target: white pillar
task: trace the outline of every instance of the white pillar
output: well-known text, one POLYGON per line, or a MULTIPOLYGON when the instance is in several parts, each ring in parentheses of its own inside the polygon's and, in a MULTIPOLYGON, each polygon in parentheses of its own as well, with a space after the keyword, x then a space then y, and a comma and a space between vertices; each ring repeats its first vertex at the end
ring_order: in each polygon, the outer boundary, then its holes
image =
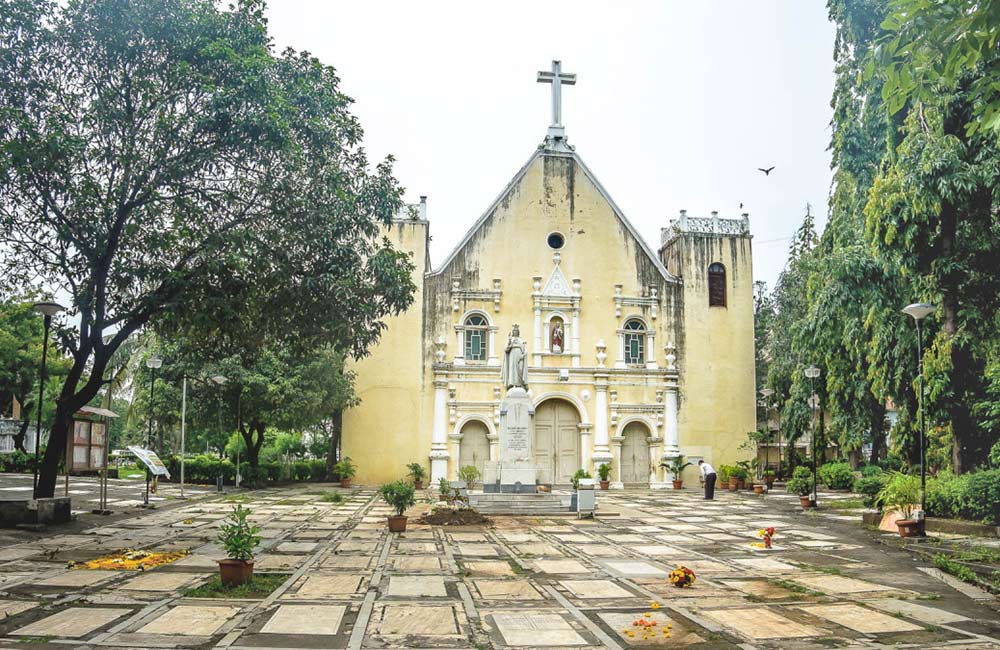
POLYGON ((679 445, 678 402, 678 395, 676 386, 667 388, 664 397, 664 417, 663 426, 664 458, 673 458, 680 454, 679 445))
POLYGON ((578 429, 580 438, 581 458, 581 463, 580 467, 592 473, 596 477, 596 464, 591 470, 590 466, 591 444, 590 436, 591 430, 591 425, 587 423, 578 423, 578 429))
POLYGON ((571 351, 573 356, 572 361, 572 367, 580 367, 580 336, 579 331, 580 327, 579 310, 574 308, 572 316, 571 343, 571 351))
POLYGON ((448 420, 447 405, 447 391, 448 383, 446 379, 435 379, 434 384, 435 389, 431 449, 429 457, 431 461, 431 485, 435 484, 442 478, 447 478, 447 472, 449 453, 447 449, 447 424, 448 420))
POLYGON ((650 331, 646 336, 646 369, 656 369, 658 366, 655 351, 655 335, 650 331))
POLYGON ((624 489, 621 472, 621 457, 622 443, 624 440, 624 436, 615 436, 611 438, 612 443, 612 451, 614 458, 612 472, 614 479, 609 486, 610 489, 624 489))
POLYGON ((464 333, 462 327, 456 327, 456 346, 454 360, 454 365, 464 365, 465 361, 464 356, 464 352, 465 348, 464 343, 464 333))
POLYGON ((496 354, 495 339, 496 327, 490 327, 488 331, 488 356, 487 365, 492 366, 499 366, 499 360, 496 354))
POLYGON ((534 366, 542 366, 542 322, 541 315, 542 313, 540 305, 536 302, 534 310, 534 366))
POLYGON ((594 421, 593 425, 594 435, 594 449, 592 457, 595 467, 603 463, 612 461, 612 455, 609 447, 607 377, 607 373, 595 373, 595 381, 594 421))

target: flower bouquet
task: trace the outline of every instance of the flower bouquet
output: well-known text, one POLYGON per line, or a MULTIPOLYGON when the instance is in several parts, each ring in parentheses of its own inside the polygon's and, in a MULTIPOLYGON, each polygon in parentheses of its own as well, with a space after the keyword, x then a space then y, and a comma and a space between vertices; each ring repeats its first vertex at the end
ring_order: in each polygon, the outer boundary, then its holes
POLYGON ((668 579, 673 586, 680 588, 689 587, 694 584, 696 577, 694 572, 686 567, 682 566, 678 566, 678 568, 674 570, 669 574, 668 579))
POLYGON ((767 549, 772 549, 772 540, 775 535, 776 530, 775 527, 767 527, 757 531, 757 536, 764 541, 755 543, 751 545, 756 548, 767 549))

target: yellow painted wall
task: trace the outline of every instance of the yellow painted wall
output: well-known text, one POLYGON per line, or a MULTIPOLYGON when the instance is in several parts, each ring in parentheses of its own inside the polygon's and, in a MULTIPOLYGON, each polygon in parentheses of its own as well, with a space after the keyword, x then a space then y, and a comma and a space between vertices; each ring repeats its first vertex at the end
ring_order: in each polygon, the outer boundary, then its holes
POLYGON ((397 249, 409 253, 415 267, 413 278, 417 291, 410 309, 400 315, 386 319, 388 327, 369 356, 348 366, 356 373, 355 391, 361 402, 359 407, 345 411, 343 424, 342 455, 350 457, 359 468, 354 481, 359 484, 378 484, 405 476, 407 463, 420 462, 429 468, 430 433, 429 413, 425 416, 426 395, 432 391, 423 386, 423 360, 420 337, 422 327, 423 277, 426 265, 427 221, 395 220, 385 232, 397 249))
POLYGON ((751 451, 737 448, 746 440, 746 433, 756 429, 753 297, 751 242, 750 237, 706 235, 687 233, 674 240, 663 252, 668 269, 681 276, 684 282, 683 301, 683 332, 678 364, 681 370, 680 420, 682 453, 704 457, 716 466, 750 458, 751 451), (709 307, 707 269, 714 262, 722 263, 726 270, 727 307, 709 307))

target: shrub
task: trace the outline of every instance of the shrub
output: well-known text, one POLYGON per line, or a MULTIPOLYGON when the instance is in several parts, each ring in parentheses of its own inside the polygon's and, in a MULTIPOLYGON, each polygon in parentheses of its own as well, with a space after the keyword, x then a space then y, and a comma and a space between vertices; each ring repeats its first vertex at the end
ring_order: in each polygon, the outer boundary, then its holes
POLYGON ((793 478, 786 483, 786 491, 802 496, 807 496, 812 493, 814 485, 812 473, 808 467, 800 466, 795 468, 793 474, 793 478))
POLYGON ((928 480, 926 497, 928 514, 934 516, 967 519, 993 524, 1000 523, 1000 469, 989 469, 957 476, 948 474, 928 480))
POLYGON ((268 476, 268 470, 264 467, 260 465, 254 466, 246 465, 245 468, 241 462, 240 475, 241 473, 241 481, 251 487, 258 487, 262 486, 267 482, 268 476))
POLYGON ((578 488, 579 480, 585 478, 592 478, 590 473, 583 469, 578 469, 571 478, 571 482, 574 490, 578 488))
POLYGON ((610 476, 611 468, 610 464, 606 463, 602 463, 598 466, 597 471, 601 481, 608 481, 610 476))
POLYGON ((422 481, 426 475, 426 470, 421 464, 414 462, 407 465, 408 472, 410 477, 414 483, 422 481))
POLYGON ((402 480, 398 480, 391 483, 382 485, 379 489, 379 495, 391 506, 395 509, 397 516, 402 516, 406 509, 415 504, 415 491, 413 486, 407 482, 402 480))
POLYGON ((258 526, 250 524, 247 518, 251 511, 242 507, 242 505, 237 505, 229 517, 220 527, 219 540, 226 550, 228 559, 247 561, 252 559, 254 550, 261 540, 258 526))
POLYGON ((294 475, 294 479, 298 481, 305 481, 309 479, 311 475, 311 468, 308 461, 301 460, 295 462, 293 466, 294 475))
POLYGON ((357 469, 350 457, 345 457, 333 466, 334 474, 340 479, 351 479, 356 475, 357 469))
POLYGON ((717 468, 717 478, 720 483, 727 483, 734 470, 736 469, 735 466, 722 464, 717 468))
POLYGON ((468 465, 460 468, 458 472, 458 476, 460 480, 465 482, 469 491, 473 490, 480 476, 480 471, 474 466, 468 465))
POLYGON ((854 473, 849 464, 844 462, 833 462, 822 465, 818 470, 819 478, 831 489, 849 490, 853 488, 855 480, 854 473))
POLYGON ((861 476, 864 478, 868 478, 880 475, 884 473, 882 469, 877 465, 864 465, 861 469, 861 476))
POLYGON ((921 486, 919 477, 898 472, 893 472, 876 498, 876 502, 882 510, 899 512, 906 520, 911 517, 915 507, 919 507, 921 486))
POLYGON ((885 459, 879 459, 878 464, 883 470, 892 471, 901 471, 903 464, 903 458, 896 453, 890 452, 885 459))
POLYGON ((854 490, 863 496, 865 506, 869 508, 874 507, 876 503, 876 497, 888 480, 888 475, 880 471, 868 476, 864 476, 856 481, 854 486, 854 490))
POLYGON ((451 491, 450 483, 444 476, 439 479, 439 491, 440 495, 445 496, 449 495, 451 491))
POLYGON ((325 459, 314 459, 309 461, 308 461, 310 469, 310 480, 318 482, 325 480, 327 476, 327 467, 325 459))

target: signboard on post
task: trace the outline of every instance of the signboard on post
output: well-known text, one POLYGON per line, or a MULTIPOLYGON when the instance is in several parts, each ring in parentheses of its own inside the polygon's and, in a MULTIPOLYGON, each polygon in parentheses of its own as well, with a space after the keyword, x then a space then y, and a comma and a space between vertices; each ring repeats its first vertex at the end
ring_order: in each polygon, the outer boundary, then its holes
POLYGON ((154 451, 135 446, 128 446, 127 449, 135 455, 148 469, 153 476, 166 476, 169 480, 170 474, 166 467, 158 456, 154 451))

